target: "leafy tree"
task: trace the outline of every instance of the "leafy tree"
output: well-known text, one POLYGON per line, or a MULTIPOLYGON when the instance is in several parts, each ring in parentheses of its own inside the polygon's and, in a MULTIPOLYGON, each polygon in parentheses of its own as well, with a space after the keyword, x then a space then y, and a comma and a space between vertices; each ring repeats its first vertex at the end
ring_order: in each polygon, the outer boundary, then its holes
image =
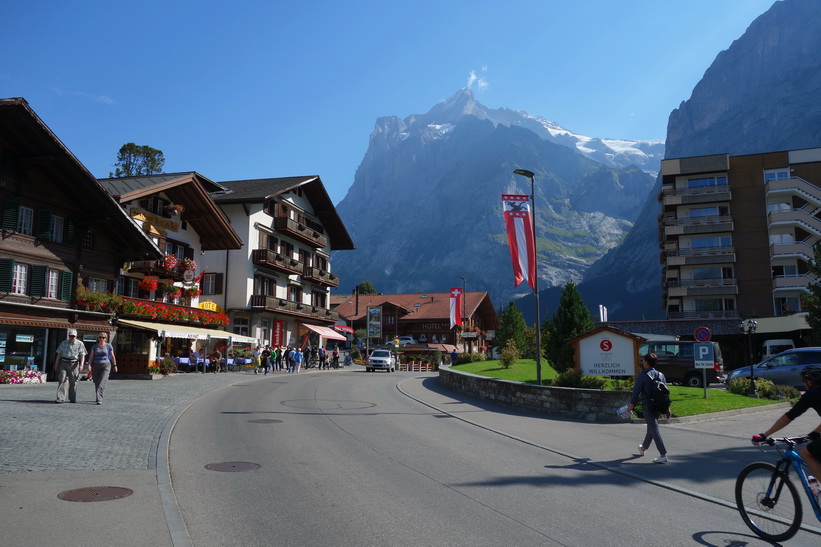
POLYGON ((500 359, 501 364, 505 369, 509 369, 520 357, 520 353, 514 340, 510 339, 507 342, 504 348, 501 352, 500 359))
POLYGON ((356 285, 360 295, 369 294, 377 294, 377 291, 373 285, 370 281, 364 281, 356 285))
POLYGON ((114 165, 116 168, 114 172, 109 174, 110 177, 122 177, 148 175, 162 173, 165 161, 164 156, 162 151, 145 145, 139 146, 133 143, 127 143, 121 147, 117 156, 117 160, 114 165))
POLYGON ((527 326, 521 313, 518 309, 514 301, 510 301, 507 307, 501 314, 499 328, 496 333, 496 338, 495 342, 498 348, 505 348, 510 340, 514 341, 517 348, 527 348, 526 330, 527 326))
POLYGON ((814 259, 810 260, 808 264, 808 268, 811 273, 816 275, 817 279, 808 285, 807 291, 802 297, 801 306, 802 310, 807 312, 807 322, 812 331, 810 336, 814 344, 821 342, 821 242, 817 242, 813 246, 814 259))
POLYGON ((581 295, 573 282, 568 282, 562 292, 557 310, 552 319, 543 330, 545 340, 544 344, 548 359, 555 369, 560 373, 573 367, 573 349, 565 340, 591 330, 595 327, 588 308, 584 304, 581 295))

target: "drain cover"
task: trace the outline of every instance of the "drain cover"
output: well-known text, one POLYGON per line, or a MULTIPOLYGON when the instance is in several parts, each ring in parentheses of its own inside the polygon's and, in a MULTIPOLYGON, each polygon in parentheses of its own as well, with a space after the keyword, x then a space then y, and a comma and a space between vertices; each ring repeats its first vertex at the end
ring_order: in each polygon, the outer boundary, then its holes
POLYGON ((228 472, 233 472, 252 471, 262 467, 258 464, 250 462, 223 462, 221 463, 213 463, 205 465, 205 468, 213 471, 228 472))
POLYGON ((252 420, 248 420, 249 423, 272 424, 275 423, 282 423, 282 420, 276 419, 254 419, 252 420))
POLYGON ((133 494, 133 490, 127 488, 106 486, 100 486, 96 487, 89 487, 65 491, 58 494, 58 498, 65 501, 78 502, 92 502, 109 501, 124 498, 133 494))

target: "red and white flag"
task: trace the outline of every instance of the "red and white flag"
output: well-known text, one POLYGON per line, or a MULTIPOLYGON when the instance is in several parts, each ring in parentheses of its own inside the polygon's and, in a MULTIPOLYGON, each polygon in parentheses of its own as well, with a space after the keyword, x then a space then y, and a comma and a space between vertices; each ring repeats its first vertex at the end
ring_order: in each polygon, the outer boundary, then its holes
POLYGON ((501 195, 504 207, 504 216, 511 256, 514 276, 515 287, 525 281, 535 290, 536 276, 536 252, 534 235, 528 195, 501 195))
POLYGON ((461 308, 462 310, 462 289, 458 288, 452 288, 450 291, 450 328, 452 328, 456 325, 462 325, 461 308))

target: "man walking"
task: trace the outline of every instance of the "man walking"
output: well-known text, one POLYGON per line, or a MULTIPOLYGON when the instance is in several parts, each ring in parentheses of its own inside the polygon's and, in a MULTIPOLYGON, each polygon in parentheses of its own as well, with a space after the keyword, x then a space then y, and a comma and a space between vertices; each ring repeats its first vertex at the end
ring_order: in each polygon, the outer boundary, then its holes
POLYGON ((76 384, 79 374, 84 369, 84 363, 87 352, 83 343, 77 339, 77 331, 74 329, 69 329, 68 334, 68 339, 61 342, 56 351, 55 369, 57 374, 58 388, 55 403, 60 404, 66 402, 66 398, 72 403, 76 403, 76 384))
MULTIPOLYGON (((661 464, 668 462, 667 451, 660 434, 657 418, 657 414, 650 401, 652 390, 657 379, 666 383, 665 376, 654 368, 659 358, 653 353, 649 353, 640 359, 645 370, 637 376, 628 409, 631 413, 640 396, 642 403, 644 418, 647 425, 647 431, 643 442, 637 446, 641 457, 649 447, 651 441, 655 443, 660 455, 652 461, 661 464)), ((664 413, 668 419, 671 415, 669 409, 664 413)))

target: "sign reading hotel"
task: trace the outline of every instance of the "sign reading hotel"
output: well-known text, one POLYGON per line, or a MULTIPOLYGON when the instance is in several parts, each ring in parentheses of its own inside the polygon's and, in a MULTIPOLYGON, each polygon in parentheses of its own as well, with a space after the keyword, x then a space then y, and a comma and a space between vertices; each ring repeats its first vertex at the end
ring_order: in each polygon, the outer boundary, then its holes
POLYGON ((633 340, 610 331, 605 330, 591 335, 579 341, 579 360, 582 376, 630 376, 634 375, 636 358, 633 340))

